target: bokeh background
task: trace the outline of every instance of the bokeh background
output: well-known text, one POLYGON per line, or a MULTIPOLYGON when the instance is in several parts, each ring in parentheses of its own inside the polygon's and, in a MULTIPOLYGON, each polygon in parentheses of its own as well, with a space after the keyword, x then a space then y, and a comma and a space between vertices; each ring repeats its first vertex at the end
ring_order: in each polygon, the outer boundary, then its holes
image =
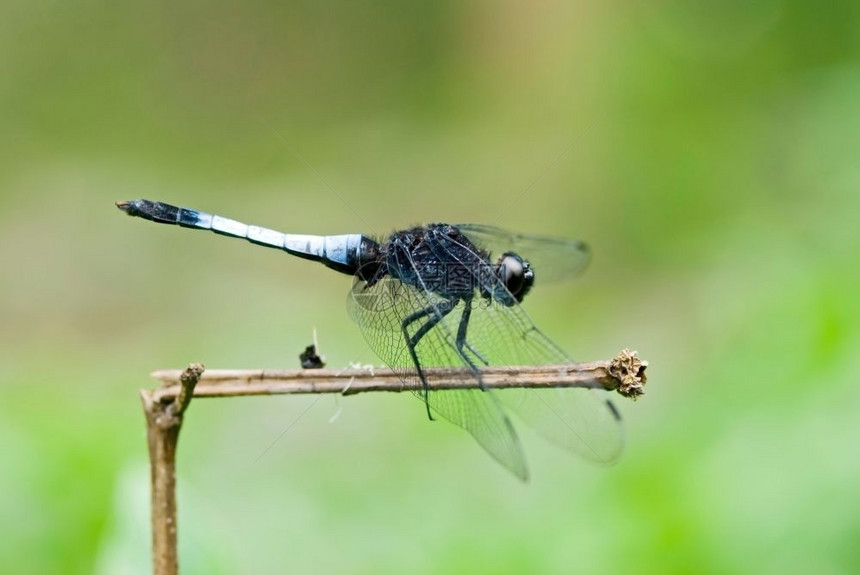
POLYGON ((181 566, 184 573, 855 573, 860 571, 860 434, 858 261, 860 197, 860 10, 857 3, 746 2, 569 3, 457 2, 29 2, 6 0, 0 5, 0 567, 3 573, 133 574, 149 572, 148 468, 138 388, 152 386, 149 371, 203 360, 209 367, 294 367, 315 326, 329 365, 376 362, 344 310, 350 280, 311 263, 220 237, 128 219, 112 206, 118 199, 160 199, 287 231, 315 233, 379 233, 426 221, 469 221, 584 239, 593 247, 593 263, 581 279, 537 288, 525 304, 534 321, 577 360, 608 358, 627 345, 651 362, 647 396, 621 405, 629 434, 626 456, 613 468, 597 469, 553 448, 522 428, 533 480, 523 485, 483 453, 467 434, 443 422, 429 423, 419 402, 406 396, 294 397, 195 401, 183 429, 179 457, 181 566))

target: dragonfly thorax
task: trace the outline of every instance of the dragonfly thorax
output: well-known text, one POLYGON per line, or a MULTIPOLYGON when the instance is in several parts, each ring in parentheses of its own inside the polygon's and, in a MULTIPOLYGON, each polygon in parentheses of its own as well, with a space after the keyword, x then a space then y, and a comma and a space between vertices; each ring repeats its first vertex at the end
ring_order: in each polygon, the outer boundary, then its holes
POLYGON ((491 268, 486 253, 475 246, 454 226, 446 224, 430 224, 396 232, 383 244, 382 249, 386 272, 392 277, 406 284, 449 300, 469 300, 485 290, 486 280, 497 281, 494 277, 487 277, 484 272, 491 268))

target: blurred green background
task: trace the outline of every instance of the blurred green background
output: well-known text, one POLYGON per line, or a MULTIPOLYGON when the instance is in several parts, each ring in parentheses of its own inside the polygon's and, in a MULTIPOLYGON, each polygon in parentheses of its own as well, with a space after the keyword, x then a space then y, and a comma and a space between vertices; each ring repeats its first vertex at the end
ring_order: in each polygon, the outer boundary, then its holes
POLYGON ((563 285, 539 286, 525 304, 536 323, 577 360, 608 358, 627 345, 652 363, 646 397, 622 404, 629 442, 621 463, 601 470, 556 450, 521 427, 533 480, 523 486, 456 427, 427 421, 421 404, 405 396, 324 397, 309 409, 310 396, 194 401, 180 441, 180 554, 183 573, 855 573, 860 571, 860 434, 858 261, 860 198, 860 5, 848 2, 601 3, 307 2, 6 2, 0 4, 0 565, 2 573, 149 573, 148 468, 138 388, 152 386, 149 371, 202 360, 209 367, 294 367, 315 326, 329 365, 375 361, 344 309, 350 281, 319 266, 233 240, 127 219, 112 206, 115 199, 160 199, 287 231, 314 233, 379 233, 422 221, 469 221, 585 239, 595 254, 586 275, 563 285))

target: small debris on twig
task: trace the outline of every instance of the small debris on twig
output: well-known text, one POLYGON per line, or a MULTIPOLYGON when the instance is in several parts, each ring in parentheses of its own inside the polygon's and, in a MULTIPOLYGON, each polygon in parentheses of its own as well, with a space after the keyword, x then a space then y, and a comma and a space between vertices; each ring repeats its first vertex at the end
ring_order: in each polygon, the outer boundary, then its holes
POLYGON ((375 368, 373 364, 362 364, 359 362, 351 362, 349 365, 349 369, 363 371, 371 376, 375 376, 375 368))
POLYGON ((300 355, 301 367, 304 369, 320 369, 325 367, 325 361, 318 355, 316 346, 311 343, 300 355))
POLYGON ((338 401, 337 403, 337 397, 335 397, 336 405, 337 408, 334 414, 329 418, 328 423, 331 424, 335 422, 340 416, 342 412, 342 407, 338 401))
POLYGON ((323 357, 318 351, 319 347, 317 339, 316 327, 313 330, 313 343, 305 348, 304 352, 299 355, 302 369, 320 369, 325 367, 324 355, 323 357))
POLYGON ((641 360, 637 355, 638 352, 625 349, 620 352, 618 356, 609 362, 608 373, 619 382, 617 392, 621 395, 635 399, 644 394, 643 387, 647 380, 645 372, 649 362, 641 360))

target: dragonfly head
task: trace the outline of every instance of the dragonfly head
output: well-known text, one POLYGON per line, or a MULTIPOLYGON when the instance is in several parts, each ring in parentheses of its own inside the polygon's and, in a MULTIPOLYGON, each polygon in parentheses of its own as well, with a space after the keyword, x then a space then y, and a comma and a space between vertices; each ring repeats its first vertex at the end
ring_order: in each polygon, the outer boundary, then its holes
POLYGON ((497 281, 491 295, 494 299, 507 306, 511 306, 522 301, 525 296, 530 290, 534 283, 534 273, 529 262, 513 252, 505 252, 500 257, 494 267, 497 281))

